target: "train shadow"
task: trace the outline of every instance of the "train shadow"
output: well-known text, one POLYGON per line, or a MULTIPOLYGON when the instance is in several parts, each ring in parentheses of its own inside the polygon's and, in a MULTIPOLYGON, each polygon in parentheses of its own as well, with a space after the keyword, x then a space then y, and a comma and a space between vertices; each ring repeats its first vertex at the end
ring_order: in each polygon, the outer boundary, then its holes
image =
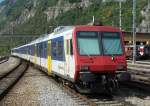
POLYGON ((86 96, 91 99, 96 99, 104 101, 114 101, 116 97, 117 98, 123 99, 132 98, 139 98, 144 100, 145 98, 150 97, 150 93, 146 92, 147 91, 142 91, 138 89, 134 88, 124 87, 126 86, 120 86, 120 88, 111 94, 101 93, 95 94, 97 93, 91 94, 87 94, 86 96))
POLYGON ((113 95, 108 94, 104 93, 97 93, 99 94, 93 93, 95 94, 88 94, 85 96, 91 99, 95 99, 105 101, 112 101, 113 99, 113 95))
POLYGON ((136 88, 132 87, 122 86, 124 85, 120 86, 120 89, 116 92, 114 94, 115 96, 119 96, 123 98, 132 97, 136 97, 142 99, 146 99, 144 98, 150 97, 150 92, 145 91, 137 88, 135 87, 136 88))

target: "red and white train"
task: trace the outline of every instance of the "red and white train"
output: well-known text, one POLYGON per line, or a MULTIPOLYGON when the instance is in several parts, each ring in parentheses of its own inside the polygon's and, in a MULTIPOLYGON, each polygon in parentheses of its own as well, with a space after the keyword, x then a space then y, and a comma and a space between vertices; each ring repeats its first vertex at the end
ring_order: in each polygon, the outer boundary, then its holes
POLYGON ((124 43, 124 39, 120 30, 116 28, 108 26, 69 26, 65 27, 61 27, 57 28, 54 32, 38 39, 28 44, 18 47, 12 49, 12 55, 14 55, 29 61, 43 68, 49 75, 53 75, 64 79, 72 83, 76 88, 79 92, 84 93, 96 92, 111 91, 113 89, 118 87, 118 80, 120 77, 124 79, 125 78, 129 78, 128 74, 126 73, 127 69, 127 65, 125 56, 124 43))

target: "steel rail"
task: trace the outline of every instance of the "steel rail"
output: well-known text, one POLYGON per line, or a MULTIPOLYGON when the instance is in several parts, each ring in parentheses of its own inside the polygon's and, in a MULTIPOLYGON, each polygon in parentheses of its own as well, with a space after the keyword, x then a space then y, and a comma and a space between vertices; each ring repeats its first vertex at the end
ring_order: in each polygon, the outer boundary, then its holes
POLYGON ((28 64, 26 62, 22 61, 21 62, 21 63, 10 71, 10 72, 6 74, 0 78, 0 99, 1 101, 10 90, 19 80, 23 75, 28 68, 28 64))
POLYGON ((51 77, 47 75, 47 73, 43 71, 42 70, 42 69, 38 67, 34 67, 36 68, 45 74, 48 78, 52 78, 53 80, 52 79, 53 83, 54 83, 61 88, 63 88, 61 89, 68 93, 71 97, 79 102, 80 102, 81 105, 97 106, 104 105, 110 105, 125 106, 136 106, 132 104, 131 103, 124 100, 120 98, 114 96, 114 98, 112 95, 108 95, 110 96, 114 99, 113 100, 112 102, 106 101, 100 100, 102 99, 98 99, 96 98, 100 95, 96 94, 94 95, 96 95, 95 98, 97 99, 95 99, 88 97, 88 95, 83 94, 79 93, 75 90, 74 86, 65 80, 64 80, 60 78, 58 78, 58 79, 52 76, 51 77))

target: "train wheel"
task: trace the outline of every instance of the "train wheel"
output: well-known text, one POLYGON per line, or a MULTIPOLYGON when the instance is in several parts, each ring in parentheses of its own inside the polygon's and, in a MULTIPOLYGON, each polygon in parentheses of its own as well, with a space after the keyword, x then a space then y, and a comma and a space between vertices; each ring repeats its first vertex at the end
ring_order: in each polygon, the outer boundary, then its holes
POLYGON ((119 86, 118 81, 116 79, 112 79, 108 81, 105 85, 106 93, 110 95, 111 95, 118 90, 119 86))
POLYGON ((83 83, 82 81, 77 81, 74 85, 75 88, 77 92, 85 94, 87 94, 91 93, 91 89, 89 88, 89 84, 87 82, 83 83))

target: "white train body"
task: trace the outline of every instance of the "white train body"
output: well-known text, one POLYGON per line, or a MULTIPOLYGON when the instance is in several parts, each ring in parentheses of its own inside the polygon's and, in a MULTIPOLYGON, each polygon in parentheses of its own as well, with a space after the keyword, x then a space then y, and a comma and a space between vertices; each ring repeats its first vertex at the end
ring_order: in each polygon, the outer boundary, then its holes
MULTIPOLYGON (((66 79, 70 79, 72 81, 74 80, 75 68, 75 64, 74 55, 70 55, 70 52, 68 55, 67 51, 71 51, 70 50, 71 43, 67 41, 71 41, 73 32, 73 27, 70 27, 69 29, 62 32, 61 31, 57 33, 53 33, 40 38, 26 45, 25 45, 12 49, 12 55, 17 56, 24 59, 29 61, 39 66, 40 66, 46 70, 44 71, 48 71, 49 74, 53 73, 66 79), (53 42, 58 41, 56 40, 63 42, 63 54, 59 54, 64 56, 56 57, 58 56, 52 56, 54 57, 52 60, 51 56, 46 56, 47 53, 48 55, 47 47, 50 45, 48 44, 53 45, 53 42), (39 56, 42 54, 40 53, 36 53, 36 51, 38 52, 42 52, 43 56, 39 56), (33 52, 33 48, 34 50, 34 53, 30 53, 28 52, 33 52), (22 53, 22 51, 24 51, 27 53, 22 53), (29 49, 31 49, 32 47, 32 50, 29 49), (43 45, 43 49, 42 47, 43 45)), ((50 49, 54 49, 56 48, 52 48, 50 49)), ((58 46, 57 43, 56 46, 58 46)))

